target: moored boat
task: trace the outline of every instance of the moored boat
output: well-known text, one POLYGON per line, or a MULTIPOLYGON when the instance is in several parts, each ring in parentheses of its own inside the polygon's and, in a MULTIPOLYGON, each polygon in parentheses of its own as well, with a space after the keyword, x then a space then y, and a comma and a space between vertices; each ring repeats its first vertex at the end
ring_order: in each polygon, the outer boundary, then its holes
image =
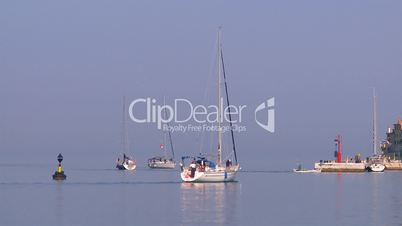
POLYGON ((402 162, 401 160, 393 159, 384 155, 377 155, 369 157, 367 164, 367 169, 370 170, 369 167, 372 164, 376 163, 384 165, 386 171, 387 170, 402 170, 402 162))
POLYGON ((385 166, 382 164, 378 163, 374 163, 370 165, 369 166, 368 168, 370 172, 383 172, 385 170, 385 166))

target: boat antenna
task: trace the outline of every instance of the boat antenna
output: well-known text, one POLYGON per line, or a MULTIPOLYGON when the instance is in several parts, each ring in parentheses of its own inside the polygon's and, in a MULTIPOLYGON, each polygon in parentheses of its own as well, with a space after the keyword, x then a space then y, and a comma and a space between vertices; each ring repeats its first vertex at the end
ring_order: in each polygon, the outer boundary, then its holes
POLYGON ((233 129, 231 113, 230 108, 229 98, 227 85, 226 74, 224 63, 222 46, 220 44, 220 53, 222 65, 222 69, 223 73, 224 81, 226 96, 226 100, 228 107, 229 121, 231 136, 233 148, 234 155, 235 159, 235 163, 237 164, 237 156, 235 142, 234 134, 233 129))

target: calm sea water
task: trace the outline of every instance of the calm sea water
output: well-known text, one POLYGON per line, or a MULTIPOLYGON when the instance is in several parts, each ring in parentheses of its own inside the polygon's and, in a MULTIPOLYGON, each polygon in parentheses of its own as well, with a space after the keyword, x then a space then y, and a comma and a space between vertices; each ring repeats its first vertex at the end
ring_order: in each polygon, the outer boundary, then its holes
POLYGON ((27 168, 20 165, 4 165, 0 166, 0 225, 37 225, 48 226, 61 225, 171 225, 402 225, 402 172, 339 174, 297 174, 290 172, 252 171, 245 170, 238 174, 238 182, 221 184, 191 184, 181 183, 178 170, 152 170, 141 167, 134 172, 120 171, 109 169, 91 169, 79 168, 65 169, 69 179, 63 182, 55 182, 50 179, 54 169, 46 165, 31 165, 27 173, 27 168))

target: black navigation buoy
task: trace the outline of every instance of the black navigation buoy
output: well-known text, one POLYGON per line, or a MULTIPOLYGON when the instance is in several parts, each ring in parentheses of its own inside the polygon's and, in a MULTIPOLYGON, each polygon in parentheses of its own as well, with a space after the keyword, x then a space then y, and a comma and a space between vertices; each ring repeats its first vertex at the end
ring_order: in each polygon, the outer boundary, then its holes
POLYGON ((52 176, 54 180, 65 180, 67 176, 65 175, 63 170, 62 169, 61 163, 63 159, 63 157, 60 153, 57 157, 58 162, 59 162, 57 170, 53 175, 54 176, 52 176))

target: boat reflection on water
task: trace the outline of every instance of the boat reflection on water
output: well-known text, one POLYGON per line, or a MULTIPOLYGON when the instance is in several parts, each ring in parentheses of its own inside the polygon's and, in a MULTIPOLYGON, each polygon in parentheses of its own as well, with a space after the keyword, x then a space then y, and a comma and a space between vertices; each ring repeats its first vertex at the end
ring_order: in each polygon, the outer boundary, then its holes
POLYGON ((239 183, 235 182, 230 183, 182 183, 180 189, 181 211, 182 225, 196 224, 215 225, 236 225, 238 215, 237 212, 237 204, 241 187, 239 183))
POLYGON ((55 202, 56 200, 55 207, 55 215, 58 225, 59 226, 63 226, 65 225, 64 212, 64 200, 62 184, 60 183, 56 183, 56 197, 55 202))

